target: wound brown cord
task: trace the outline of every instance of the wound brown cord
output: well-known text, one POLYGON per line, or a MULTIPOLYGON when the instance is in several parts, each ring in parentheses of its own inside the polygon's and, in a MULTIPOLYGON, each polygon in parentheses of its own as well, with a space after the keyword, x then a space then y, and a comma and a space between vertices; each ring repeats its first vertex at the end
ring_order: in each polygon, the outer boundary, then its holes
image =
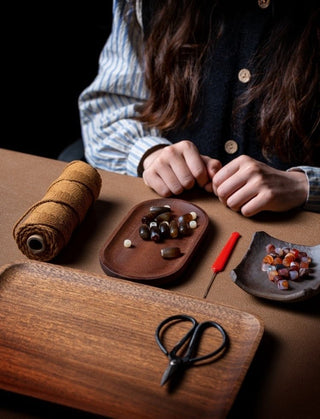
POLYGON ((48 261, 54 258, 69 241, 74 230, 83 220, 90 206, 95 202, 99 195, 101 187, 101 178, 97 170, 85 162, 75 160, 67 165, 61 174, 49 187, 45 195, 42 199, 31 206, 19 219, 13 227, 13 236, 20 250, 29 258, 44 261, 48 261))

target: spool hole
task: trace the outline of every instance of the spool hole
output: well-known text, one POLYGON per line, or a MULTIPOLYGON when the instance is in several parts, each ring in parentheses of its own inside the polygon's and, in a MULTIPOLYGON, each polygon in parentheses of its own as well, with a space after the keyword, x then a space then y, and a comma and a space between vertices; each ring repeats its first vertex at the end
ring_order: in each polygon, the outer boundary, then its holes
POLYGON ((45 248, 44 243, 42 236, 38 235, 31 235, 27 240, 27 245, 30 251, 35 254, 38 253, 42 252, 45 248))

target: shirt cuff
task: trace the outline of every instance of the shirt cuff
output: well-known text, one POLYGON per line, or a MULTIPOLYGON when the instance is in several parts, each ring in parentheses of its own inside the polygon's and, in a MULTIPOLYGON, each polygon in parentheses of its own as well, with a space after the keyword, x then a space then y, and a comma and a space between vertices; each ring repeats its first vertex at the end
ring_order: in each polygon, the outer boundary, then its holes
POLYGON ((308 194, 306 201, 303 207, 306 210, 320 212, 320 168, 308 166, 299 166, 288 169, 288 171, 297 171, 304 172, 307 178, 309 187, 308 194))
POLYGON ((162 137, 155 137, 149 136, 140 138, 136 141, 132 147, 128 156, 127 165, 127 174, 133 176, 139 176, 139 166, 141 161, 146 153, 152 148, 162 146, 171 145, 172 143, 168 140, 162 137))

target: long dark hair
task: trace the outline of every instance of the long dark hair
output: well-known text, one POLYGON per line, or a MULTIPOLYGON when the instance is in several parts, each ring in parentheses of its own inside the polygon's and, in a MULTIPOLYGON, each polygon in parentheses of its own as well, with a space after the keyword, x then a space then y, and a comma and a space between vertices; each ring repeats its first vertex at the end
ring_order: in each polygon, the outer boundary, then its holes
MULTIPOLYGON (((265 155, 276 154, 284 161, 297 161, 307 164, 320 164, 320 118, 319 114, 320 94, 320 50, 319 7, 313 6, 307 12, 282 20, 271 33, 267 41, 254 59, 255 73, 246 94, 239 99, 240 107, 255 101, 259 102, 259 113, 256 117, 256 126, 265 155)), ((150 26, 152 30, 146 32, 144 50, 144 59, 146 83, 150 93, 148 99, 139 106, 140 120, 149 126, 156 127, 162 131, 178 128, 192 123, 201 85, 203 67, 207 54, 224 29, 224 19, 219 0, 155 0, 150 26)))

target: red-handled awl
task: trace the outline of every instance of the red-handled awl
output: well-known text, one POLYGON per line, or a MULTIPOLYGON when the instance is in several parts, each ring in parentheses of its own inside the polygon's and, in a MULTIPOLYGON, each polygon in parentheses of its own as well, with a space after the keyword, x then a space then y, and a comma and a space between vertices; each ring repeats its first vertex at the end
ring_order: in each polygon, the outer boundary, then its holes
POLYGON ((213 272, 213 274, 210 281, 203 298, 206 298, 212 285, 217 273, 222 271, 223 270, 230 255, 240 235, 238 232, 233 232, 230 237, 228 241, 213 264, 211 268, 213 272))

